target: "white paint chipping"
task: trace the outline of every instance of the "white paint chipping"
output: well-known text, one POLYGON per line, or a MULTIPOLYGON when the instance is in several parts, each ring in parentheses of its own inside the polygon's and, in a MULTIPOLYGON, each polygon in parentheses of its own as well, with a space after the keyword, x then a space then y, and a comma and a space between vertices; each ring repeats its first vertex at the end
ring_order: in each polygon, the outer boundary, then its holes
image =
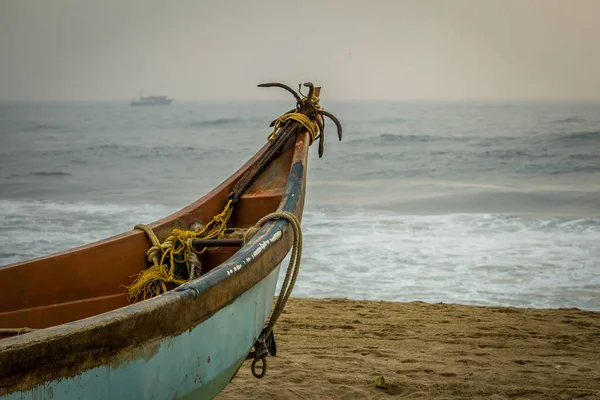
POLYGON ((250 263, 271 245, 279 240, 282 236, 282 231, 278 230, 269 238, 260 242, 250 256, 246 257, 243 262, 232 267, 227 270, 227 275, 230 276, 235 273, 239 271, 244 267, 250 263))
POLYGON ((273 243, 279 240, 282 236, 282 231, 276 231, 272 236, 270 239, 272 243, 273 243))

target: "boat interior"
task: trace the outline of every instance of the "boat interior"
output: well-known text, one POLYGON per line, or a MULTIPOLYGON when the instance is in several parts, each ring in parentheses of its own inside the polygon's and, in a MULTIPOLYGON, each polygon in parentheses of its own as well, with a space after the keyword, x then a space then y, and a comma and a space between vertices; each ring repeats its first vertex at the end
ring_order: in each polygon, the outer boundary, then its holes
MULTIPOLYGON (((138 229, 116 236, 75 249, 17 264, 0 267, 0 292, 2 296, 0 303, 0 338, 11 336, 28 329, 40 329, 88 317, 126 306, 130 304, 123 286, 131 284, 136 274, 149 267, 146 253, 152 244, 146 234, 138 229)), ((294 149, 292 144, 271 163, 244 193, 235 205, 227 227, 245 229, 253 225, 263 216, 278 209, 289 175, 294 149)), ((198 221, 205 224, 221 211, 234 184, 252 164, 252 159, 230 178, 206 196, 178 212, 150 225, 161 241, 168 236, 173 228, 189 229, 198 221)), ((223 246, 209 247, 201 254, 202 274, 205 274, 225 261, 240 249, 241 243, 235 246, 223 246)))

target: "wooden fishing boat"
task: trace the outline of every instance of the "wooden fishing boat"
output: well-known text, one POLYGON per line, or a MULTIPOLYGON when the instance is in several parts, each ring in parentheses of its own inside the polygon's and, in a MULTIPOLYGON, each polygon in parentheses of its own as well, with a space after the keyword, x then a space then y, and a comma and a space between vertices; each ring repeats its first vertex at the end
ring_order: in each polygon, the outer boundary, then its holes
MULTIPOLYGON (((301 96, 285 85, 273 83, 258 86, 279 86, 293 93, 297 101, 296 108, 278 118, 268 143, 236 172, 208 194, 176 213, 149 225, 88 245, 49 256, 0 268, 0 399, 54 398, 59 399, 134 399, 212 398, 228 384, 246 358, 251 357, 253 371, 260 377, 260 364, 266 369, 266 355, 276 351, 272 334, 273 308, 279 311, 289 295, 289 290, 272 306, 281 263, 292 247, 301 244, 295 224, 302 217, 305 195, 306 173, 309 145, 318 138, 320 156, 323 148, 323 115, 333 118, 341 141, 341 127, 336 119, 318 105, 319 89, 308 83, 309 95, 301 96), (147 278, 146 288, 136 294, 153 294, 149 298, 133 301, 123 287, 140 289, 141 281, 147 278), (152 248, 164 256, 170 248, 172 252, 150 267, 147 258, 152 248), (147 291, 152 268, 162 272, 162 278, 153 277, 154 289, 147 291), (247 229, 243 239, 227 236, 234 228, 247 229), (168 239, 186 234, 181 253, 175 251, 178 242, 168 239), (174 275, 173 266, 188 266, 187 276, 174 275), (192 255, 189 262, 180 258, 188 250, 192 255), (199 264, 202 272, 194 276, 194 270, 199 264), (175 264, 168 264, 172 255, 175 264)), ((282 291, 293 288, 293 279, 284 281, 282 291)), ((292 259, 302 251, 296 247, 292 259)))

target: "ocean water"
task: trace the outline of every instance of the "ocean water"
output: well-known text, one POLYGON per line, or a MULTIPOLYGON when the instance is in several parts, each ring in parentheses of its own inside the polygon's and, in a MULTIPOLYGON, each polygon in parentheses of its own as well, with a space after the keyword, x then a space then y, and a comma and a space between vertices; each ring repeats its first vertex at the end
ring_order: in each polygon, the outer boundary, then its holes
MULTIPOLYGON (((574 307, 600 311, 600 102, 445 102, 423 101, 370 102, 322 100, 325 107, 339 117, 345 129, 343 142, 338 142, 332 122, 327 124, 325 156, 319 160, 316 147, 310 151, 307 198, 303 222, 304 248, 302 265, 294 296, 437 302, 528 307, 574 307)), ((90 243, 133 228, 136 223, 150 223, 196 200, 236 170, 265 143, 269 122, 291 106, 286 102, 174 102, 170 107, 132 108, 127 102, 47 103, 0 103, 0 266, 90 243)))

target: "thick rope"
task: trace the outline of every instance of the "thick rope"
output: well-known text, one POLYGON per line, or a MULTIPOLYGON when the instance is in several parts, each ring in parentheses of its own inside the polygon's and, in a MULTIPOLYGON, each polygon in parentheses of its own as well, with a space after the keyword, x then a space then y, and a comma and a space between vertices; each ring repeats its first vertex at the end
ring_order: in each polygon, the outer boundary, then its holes
POLYGON ((274 140, 281 125, 285 123, 290 120, 293 120, 301 123, 310 135, 310 145, 317 139, 320 130, 319 125, 304 114, 299 112, 290 112, 282 115, 276 119, 274 125, 274 129, 268 137, 268 141, 271 142, 274 140))
POLYGON ((249 241, 260 229, 264 223, 270 220, 285 219, 291 224, 294 236, 291 257, 286 271, 286 275, 284 280, 275 306, 272 311, 268 324, 264 331, 264 337, 268 337, 272 331, 278 318, 279 318, 291 294, 296 282, 301 262, 302 248, 302 233, 299 220, 293 213, 287 212, 275 212, 265 216, 258 221, 254 226, 247 230, 244 239, 245 243, 249 241))
POLYGON ((302 234, 298 218, 293 214, 289 212, 274 212, 260 219, 254 226, 247 230, 244 239, 245 244, 258 232, 263 224, 270 220, 281 219, 285 219, 291 224, 293 231, 293 241, 292 252, 288 266, 286 271, 286 275, 276 302, 265 328, 261 332, 257 340, 254 345, 254 350, 246 357, 253 360, 251 366, 252 375, 257 378, 261 378, 265 376, 267 369, 267 354, 275 355, 276 349, 271 348, 275 343, 268 344, 271 339, 272 332, 276 322, 282 313, 291 294, 297 278, 300 266, 302 250, 302 234), (262 367, 257 369, 259 362, 262 367))

